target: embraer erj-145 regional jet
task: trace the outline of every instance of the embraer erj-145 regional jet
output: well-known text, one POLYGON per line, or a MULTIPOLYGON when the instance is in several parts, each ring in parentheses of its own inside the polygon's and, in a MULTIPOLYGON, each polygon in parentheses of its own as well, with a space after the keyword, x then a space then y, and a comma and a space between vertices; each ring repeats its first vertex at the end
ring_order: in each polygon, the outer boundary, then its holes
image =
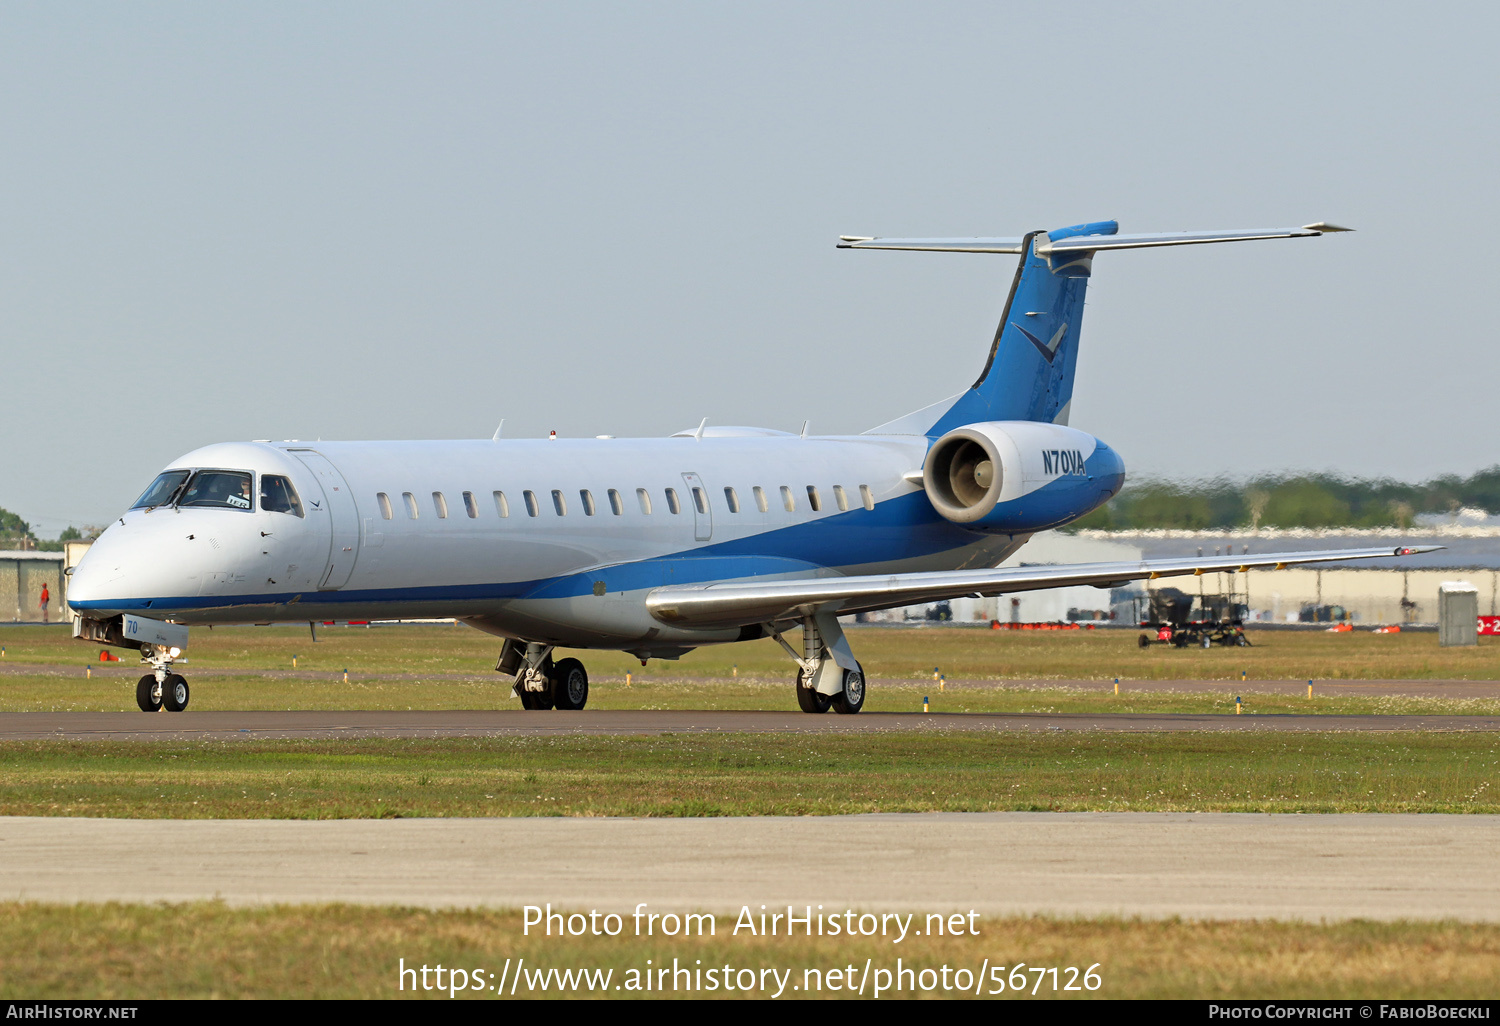
POLYGON ((837 619, 842 615, 968 595, 990 596, 1079 584, 1108 588, 1133 580, 1403 554, 1426 550, 1382 548, 995 569, 1037 531, 1065 526, 1112 498, 1124 483, 1124 463, 1106 443, 1068 425, 1085 292, 1096 252, 1110 250, 1309 236, 1348 230, 1322 223, 1292 229, 1121 235, 1110 221, 1006 239, 841 239, 840 248, 1020 255, 1020 262, 984 367, 970 389, 856 436, 809 437, 765 428, 704 426, 659 439, 416 441, 222 443, 199 448, 171 464, 96 542, 72 574, 68 594, 77 638, 136 648, 154 670, 141 678, 136 696, 143 711, 187 706, 189 685, 171 669, 196 625, 452 617, 504 639, 497 664, 526 709, 582 709, 588 697, 588 674, 577 658, 552 659, 555 647, 624 650, 642 658, 677 658, 699 646, 774 637, 796 663, 795 690, 802 711, 857 713, 865 703, 866 680, 837 619))

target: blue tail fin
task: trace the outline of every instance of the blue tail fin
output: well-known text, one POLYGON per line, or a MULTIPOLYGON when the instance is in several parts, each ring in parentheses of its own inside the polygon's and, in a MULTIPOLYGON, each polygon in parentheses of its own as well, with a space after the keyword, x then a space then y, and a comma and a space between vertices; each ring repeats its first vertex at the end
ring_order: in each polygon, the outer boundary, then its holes
POLYGON ((1118 223, 1109 221, 1074 226, 1049 232, 1034 232, 1022 238, 887 238, 841 235, 838 248, 992 254, 1018 254, 1022 257, 984 369, 969 391, 871 429, 870 434, 942 434, 961 425, 990 420, 1018 420, 1066 424, 1069 416, 1085 293, 1093 256, 1098 251, 1319 236, 1354 230, 1322 221, 1297 227, 1133 234, 1118 234, 1118 223))
POLYGON ((1115 221, 1076 225, 1047 233, 1033 232, 1021 241, 1021 259, 987 361, 978 379, 927 432, 936 435, 967 423, 992 420, 1017 420, 1068 423, 1084 301, 1094 252, 1086 251, 1037 255, 1038 244, 1079 236, 1115 235, 1119 227, 1115 221))

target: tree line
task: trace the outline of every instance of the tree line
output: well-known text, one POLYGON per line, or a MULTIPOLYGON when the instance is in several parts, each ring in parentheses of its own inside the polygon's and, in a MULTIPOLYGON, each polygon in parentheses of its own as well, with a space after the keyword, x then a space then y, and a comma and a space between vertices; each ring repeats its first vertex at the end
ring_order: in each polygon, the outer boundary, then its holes
POLYGON ((1418 513, 1452 514, 1461 509, 1478 509, 1490 514, 1500 512, 1500 464, 1465 478, 1447 474, 1416 485, 1388 479, 1359 479, 1330 474, 1267 475, 1238 482, 1224 477, 1183 483, 1154 478, 1127 484, 1112 501, 1074 524, 1075 528, 1128 529, 1328 528, 1411 527, 1418 513))
POLYGON ((70 526, 62 531, 57 539, 37 539, 29 523, 10 511, 0 508, 0 550, 62 551, 64 544, 69 541, 82 540, 92 540, 98 536, 100 529, 96 527, 79 528, 70 526))

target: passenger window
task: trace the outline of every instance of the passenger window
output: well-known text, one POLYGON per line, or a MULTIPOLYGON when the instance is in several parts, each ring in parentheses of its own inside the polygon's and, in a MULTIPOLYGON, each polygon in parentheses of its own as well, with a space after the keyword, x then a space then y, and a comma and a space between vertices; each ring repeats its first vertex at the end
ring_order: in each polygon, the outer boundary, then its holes
POLYGON ((176 503, 181 507, 210 508, 223 508, 247 511, 252 510, 251 487, 251 475, 246 472, 204 470, 195 473, 176 503))
POLYGON ((418 507, 413 493, 407 492, 403 492, 403 499, 410 519, 414 520, 418 519, 418 507))
POLYGON ((509 514, 508 501, 503 491, 497 490, 493 492, 493 498, 499 518, 508 518, 509 514))
POLYGON ((448 515, 448 510, 445 497, 440 491, 433 491, 432 496, 433 504, 438 517, 441 519, 446 519, 448 515))
POLYGON ((680 514, 681 508, 679 498, 674 488, 666 488, 665 494, 670 512, 674 514, 680 514))
POLYGON ((613 514, 618 516, 623 514, 623 503, 620 493, 615 489, 612 488, 608 490, 608 496, 611 508, 613 514))
POLYGON ((524 490, 523 495, 527 511, 530 517, 537 517, 539 514, 539 504, 536 496, 534 492, 530 490, 524 490))
POLYGON ((473 493, 469 491, 463 491, 463 497, 464 505, 468 516, 472 519, 478 517, 478 508, 477 501, 473 493))
POLYGON ((588 489, 580 490, 580 495, 585 515, 591 517, 595 515, 596 510, 594 501, 591 493, 588 489))
POLYGON ((780 486, 780 490, 782 497, 784 508, 787 512, 795 512, 795 500, 793 494, 788 486, 780 486))
POLYGON ((261 475, 260 504, 263 511, 288 513, 301 518, 304 514, 298 495, 287 477, 275 475, 261 475))
POLYGON ((753 493, 756 505, 760 513, 764 513, 768 512, 768 501, 762 486, 753 486, 753 493))
POLYGON ((807 485, 807 491, 811 508, 815 512, 821 511, 821 502, 819 494, 815 486, 807 485))
POLYGON ((848 498, 844 488, 840 485, 834 485, 833 490, 837 506, 840 511, 847 511, 849 508, 848 498))
POLYGON ((693 486, 692 492, 696 509, 699 514, 707 514, 708 510, 708 504, 705 491, 701 487, 693 486))
POLYGON ((862 503, 866 510, 873 510, 875 505, 870 488, 863 484, 859 486, 860 490, 862 503))
POLYGON ((736 492, 733 487, 725 487, 724 491, 727 505, 730 513, 739 513, 739 506, 736 492))
POLYGON ((645 488, 637 488, 636 492, 641 512, 648 515, 652 513, 652 507, 649 494, 645 488))
POLYGON ((555 511, 558 516, 566 516, 567 512, 564 496, 560 490, 553 489, 551 494, 555 511))
POLYGON ((377 494, 377 501, 380 508, 383 519, 390 520, 394 517, 391 504, 388 495, 382 492, 377 494))

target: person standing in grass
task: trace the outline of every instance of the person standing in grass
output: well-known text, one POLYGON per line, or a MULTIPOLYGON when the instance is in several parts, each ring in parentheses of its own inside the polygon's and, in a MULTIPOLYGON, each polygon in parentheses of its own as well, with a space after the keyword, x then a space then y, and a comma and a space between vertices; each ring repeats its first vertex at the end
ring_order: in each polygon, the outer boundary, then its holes
POLYGON ((41 617, 44 624, 49 622, 49 607, 50 595, 47 582, 44 582, 40 593, 39 606, 41 613, 41 617))

